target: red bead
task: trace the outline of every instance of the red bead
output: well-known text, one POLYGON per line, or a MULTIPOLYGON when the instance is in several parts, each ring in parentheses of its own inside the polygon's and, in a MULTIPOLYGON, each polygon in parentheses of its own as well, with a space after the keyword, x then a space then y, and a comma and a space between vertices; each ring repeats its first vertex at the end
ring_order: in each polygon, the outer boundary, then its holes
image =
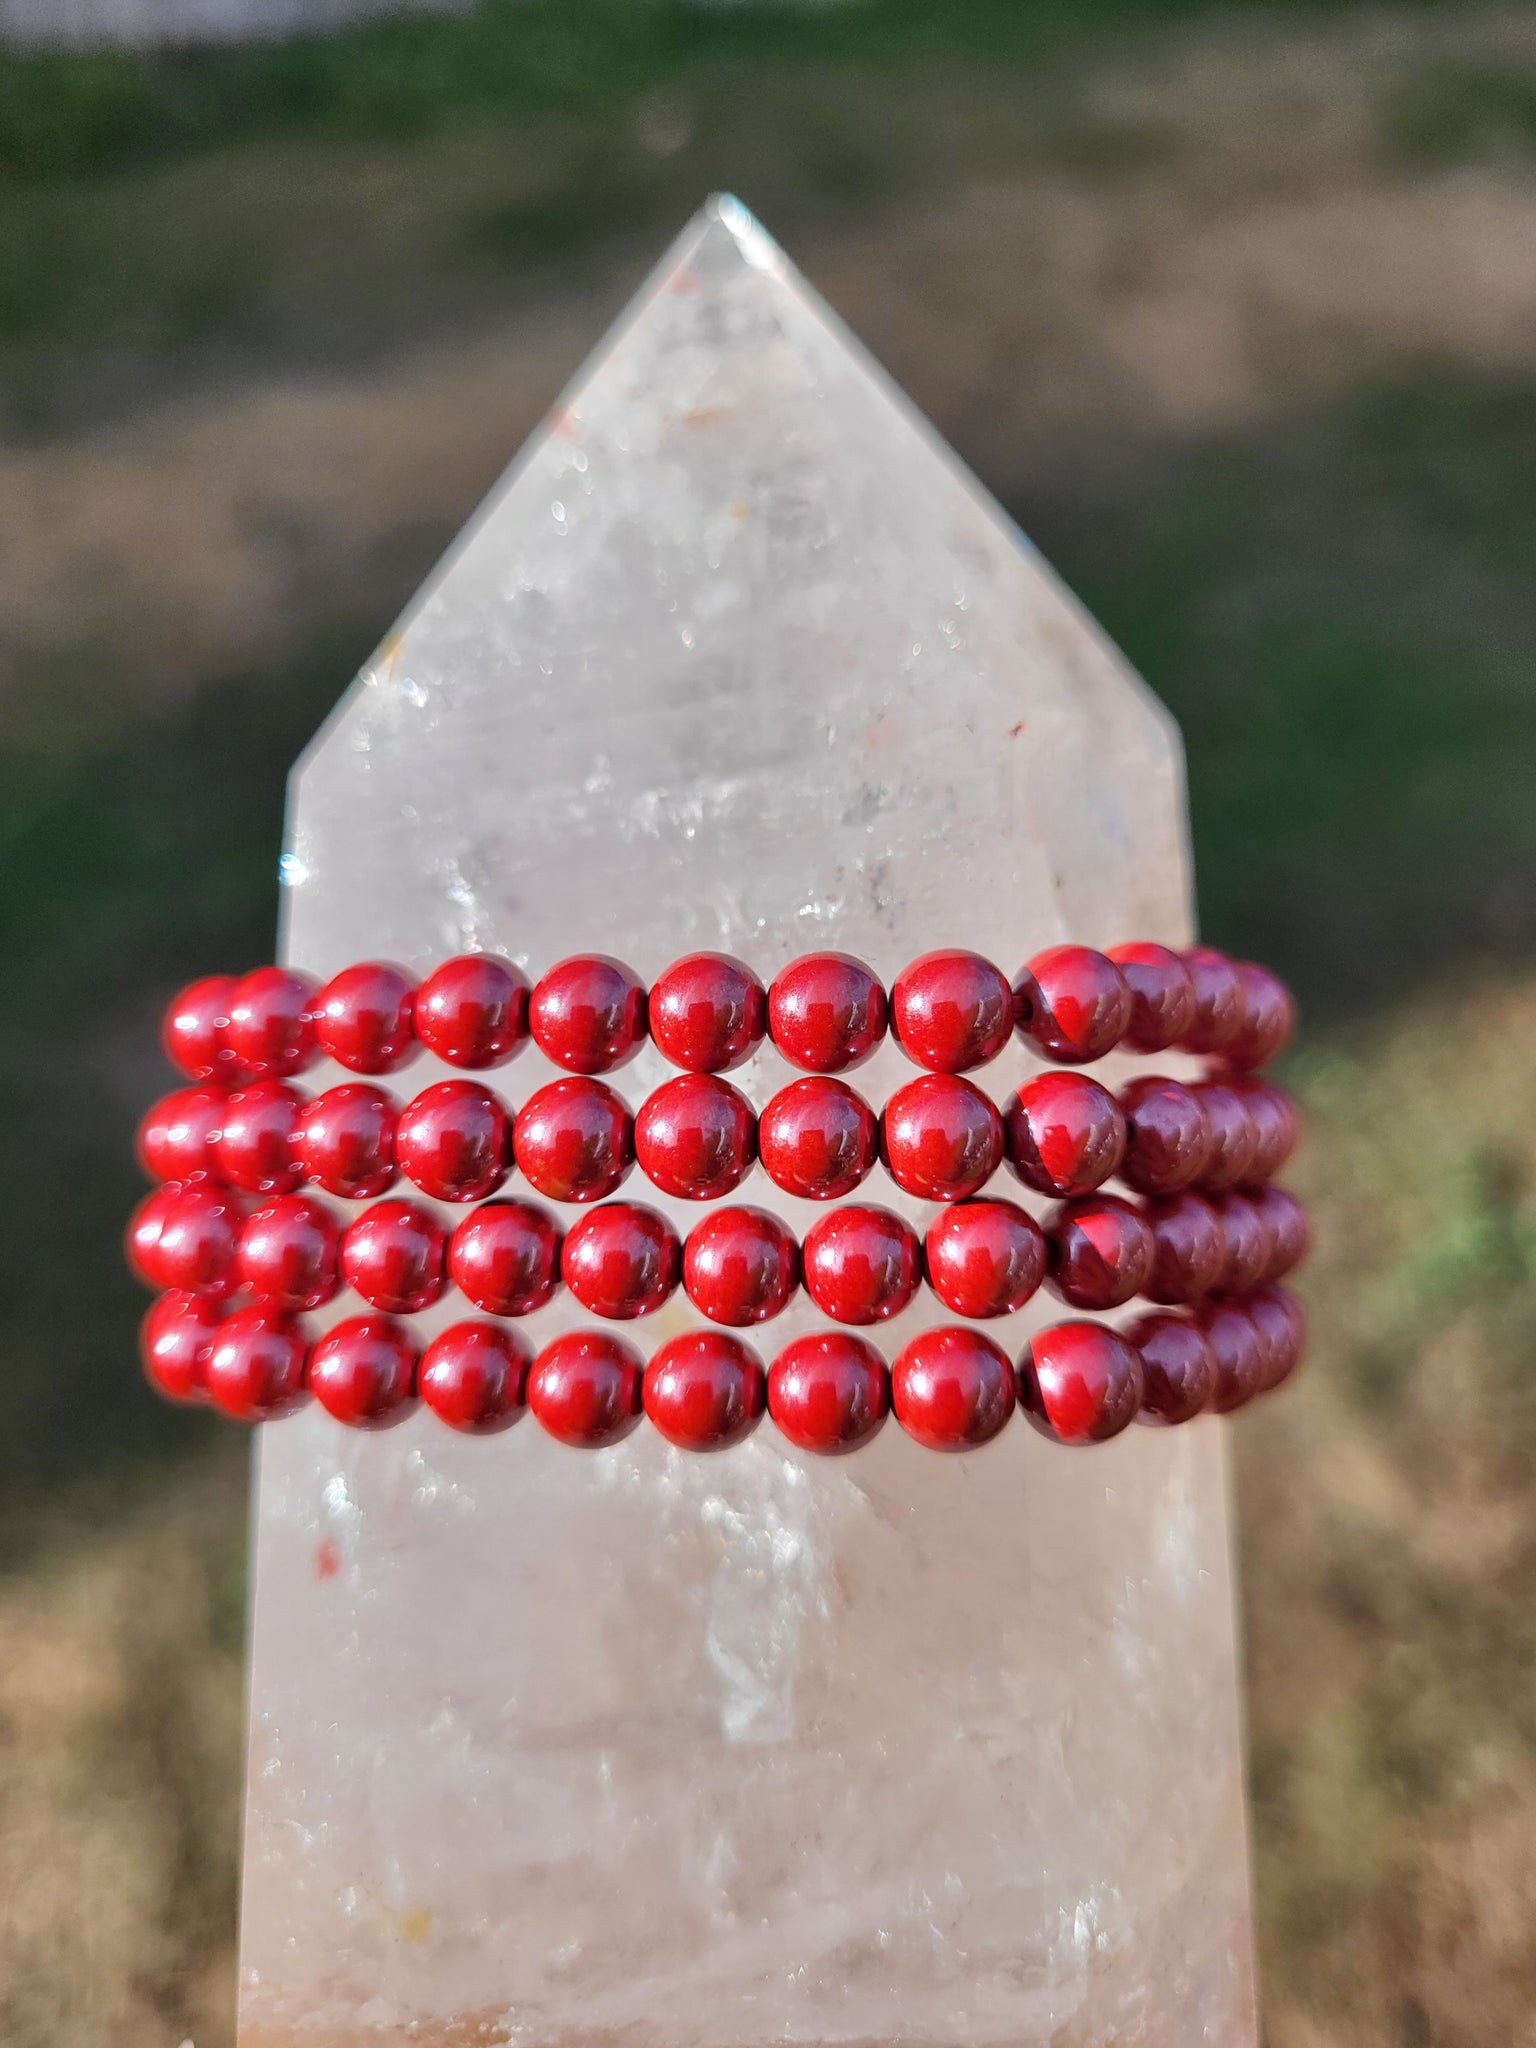
POLYGON ((1263 1334, 1238 1303, 1220 1299, 1200 1304, 1193 1312, 1193 1318, 1216 1360, 1217 1382, 1210 1406, 1215 1413, 1229 1413, 1243 1406, 1265 1389, 1272 1360, 1263 1334))
POLYGON ((1262 1391, 1271 1391, 1289 1379, 1299 1365, 1304 1351, 1306 1329, 1305 1312, 1299 1300, 1286 1289, 1270 1286, 1248 1295, 1241 1305, 1258 1332, 1265 1349, 1266 1359, 1262 1391))
POLYGON ((1174 1426, 1192 1419, 1209 1405, 1216 1388, 1218 1373, 1216 1359, 1200 1332, 1184 1317, 1155 1312, 1139 1318, 1122 1333, 1140 1356, 1144 1379, 1144 1392, 1137 1420, 1149 1424, 1174 1426))
POLYGON ((434 1084, 420 1092, 401 1112, 395 1134, 395 1159, 400 1170, 425 1194, 446 1202, 472 1202, 492 1193, 506 1177, 512 1161, 512 1130, 508 1113, 497 1097, 475 1082, 457 1079, 434 1084))
POLYGON ((1235 1040, 1243 1022, 1241 985, 1234 965, 1227 956, 1210 947, 1198 946, 1186 950, 1183 957, 1195 984, 1196 1012, 1194 1024, 1181 1041, 1189 1051, 1206 1054, 1221 1052, 1235 1040))
POLYGON ((131 1215, 124 1237, 124 1252, 130 1271, 146 1285, 158 1289, 165 1285, 158 1272, 156 1254, 161 1229, 166 1216, 171 1213, 182 1190, 179 1182, 158 1187, 142 1199, 131 1215))
POLYGON ((387 1315, 363 1314, 337 1323, 311 1347, 306 1374, 308 1388, 318 1403, 337 1420, 352 1427, 380 1427, 400 1419, 411 1400, 417 1351, 401 1326, 387 1315))
POLYGON ((700 952, 675 961, 651 987, 647 1006, 651 1038, 670 1062, 693 1072, 719 1073, 739 1065, 755 1051, 766 1031, 767 996, 760 979, 738 959, 720 953, 700 952))
POLYGON ((1181 955, 1164 946, 1149 942, 1135 942, 1109 949, 1107 957, 1118 967, 1132 996, 1131 1018, 1122 1043, 1139 1052, 1157 1052, 1182 1042, 1196 1022, 1197 1002, 1194 981, 1181 955))
POLYGON ((927 1200, 950 1201, 977 1193, 996 1171, 1003 1155, 1004 1135, 1002 1119, 993 1102, 965 1078, 948 1074, 926 1074, 906 1084, 891 1094, 880 1122, 881 1153, 890 1174, 905 1191, 927 1200))
POLYGON ((529 987, 526 978, 508 962, 494 955, 474 954, 452 958, 434 971, 417 989, 414 1007, 414 1028, 421 1045, 447 1063, 467 1070, 495 1067, 512 1056, 528 1036, 529 987))
POLYGON ((303 1395, 306 1346, 302 1329, 290 1315, 261 1305, 236 1312, 222 1323, 204 1365, 204 1385, 210 1402, 236 1420, 255 1422, 274 1418, 297 1405, 303 1395))
POLYGON ((813 1200, 830 1200, 849 1193, 867 1177, 877 1158, 879 1137, 877 1122, 868 1105, 845 1083, 825 1076, 809 1076, 787 1085, 770 1100, 759 1120, 758 1147, 763 1166, 775 1183, 787 1193, 813 1200))
POLYGON ((518 1338, 494 1322, 469 1319, 453 1324, 439 1333, 423 1352, 418 1369, 418 1389, 421 1400, 439 1419, 454 1429, 473 1434, 500 1433, 518 1420, 523 1410, 531 1354, 518 1338))
POLYGON ((1033 956, 1014 984, 1015 1023, 1018 1031, 1044 1055, 1060 1063, 1075 1065, 1099 1059, 1121 1041, 1129 1026, 1133 1009, 1131 993, 1117 966, 1103 953, 1079 945, 1058 945, 1033 956))
POLYGON ((195 1402, 204 1398, 204 1375, 208 1358, 223 1321, 217 1305, 197 1295, 175 1290, 160 1296, 147 1311, 140 1326, 140 1356, 147 1381, 166 1398, 180 1402, 195 1402))
POLYGON ((228 1098, 222 1089, 204 1085, 179 1089, 163 1097, 147 1111, 137 1129, 136 1154, 143 1170, 152 1180, 189 1182, 200 1180, 218 1181, 217 1140, 228 1098))
POLYGON ((1311 1233, 1309 1220, 1303 1207, 1288 1190, 1272 1185, 1255 1192, 1252 1199, 1263 1215, 1272 1233, 1274 1248, 1264 1279, 1272 1283, 1285 1277, 1303 1261, 1310 1247, 1311 1233))
POLYGON ((662 1436, 679 1449, 711 1452, 741 1443, 756 1427, 766 1406, 766 1377, 760 1361, 743 1342, 720 1331, 692 1331, 669 1340, 657 1350, 644 1371, 643 1400, 646 1414, 662 1436))
POLYGON ((1234 1066, 1246 1069, 1263 1066, 1281 1051, 1290 1038, 1294 1023, 1294 1006, 1288 989, 1274 974, 1253 963, 1238 963, 1236 969, 1240 993, 1238 1030, 1224 1048, 1224 1057, 1234 1066))
POLYGON ((693 1305, 714 1322, 740 1327, 767 1321, 780 1314, 799 1283, 799 1249, 794 1235, 781 1221, 764 1210, 745 1206, 720 1209, 699 1222, 687 1237, 683 1260, 683 1283, 693 1305))
POLYGON ((577 1330, 557 1337, 540 1352, 530 1371, 527 1388, 527 1404, 545 1430, 562 1442, 581 1448, 599 1448, 619 1442, 635 1428, 642 1411, 642 1360, 631 1345, 613 1333, 577 1330))
POLYGON ((228 1097, 215 1147, 221 1175, 228 1184, 248 1192, 266 1195, 286 1192, 298 1186, 304 1177, 304 1168, 296 1150, 295 1137, 306 1106, 300 1094, 280 1081, 257 1081, 228 1097))
POLYGON ((309 978, 278 966, 267 966, 240 977, 230 994, 228 1020, 223 1033, 224 1043, 246 1075, 253 1080, 282 1079, 304 1070, 315 1058, 314 1030, 311 1015, 314 987, 309 978))
POLYGON ((1261 1207, 1243 1193, 1233 1191, 1210 1199, 1223 1234, 1224 1254, 1222 1268, 1214 1291, 1230 1294, 1247 1294, 1265 1281, 1275 1250, 1273 1227, 1261 1207))
POLYGON ((393 1146, 398 1111, 392 1099, 381 1090, 361 1083, 344 1083, 313 1097, 304 1107, 293 1135, 293 1150, 305 1177, 328 1193, 346 1199, 368 1199, 383 1193, 397 1179, 393 1146))
POLYGON ((1036 1293, 1046 1270, 1046 1244, 1040 1228, 1026 1212, 1005 1199, 978 1199, 946 1205, 929 1224, 925 1244, 927 1275, 934 1292, 952 1313, 973 1318, 988 1318, 1016 1311, 1036 1293))
POLYGON ((1173 1197, 1144 1204, 1143 1214, 1153 1235, 1154 1255, 1152 1270, 1142 1289, 1147 1298, 1160 1304, 1177 1305, 1193 1302, 1208 1294, 1218 1282, 1225 1259, 1225 1237, 1213 1207, 1198 1195, 1186 1192, 1173 1197))
POLYGON ((887 1022, 886 992, 864 964, 845 954, 829 952, 807 955, 789 964, 773 981, 768 995, 768 1020, 773 1043, 788 1061, 812 1073, 831 1074, 847 1071, 865 1061, 884 1036, 887 1022))
POLYGON ((236 1284, 234 1261, 241 1213, 227 1195, 201 1182, 188 1186, 162 1189, 139 1208, 130 1229, 130 1247, 141 1277, 153 1286, 220 1299, 232 1292, 236 1284))
POLYGON ((1062 1203, 1045 1225, 1050 1261, 1050 1286, 1069 1306, 1102 1311, 1122 1304, 1143 1289, 1153 1270, 1155 1247, 1151 1229, 1141 1214, 1127 1203, 1113 1196, 1095 1195, 1062 1203))
POLYGON ((898 1355, 891 1373, 891 1404, 899 1425, 915 1440, 930 1449, 953 1452, 972 1449, 993 1439, 1009 1421, 1017 1401, 1014 1369, 1001 1349, 981 1333, 952 1326, 929 1329, 911 1340, 898 1355))
POLYGON ((529 1025, 535 1041, 551 1060, 575 1073, 589 1075, 608 1071, 629 1059, 647 1036, 647 1005, 645 989, 631 969, 606 955, 573 956, 552 968, 536 982, 529 1005, 529 1025))
POLYGON ((240 1232, 236 1257, 238 1279, 271 1306, 291 1311, 313 1310, 332 1300, 340 1285, 338 1262, 340 1232, 335 1218, 319 1203, 304 1195, 285 1194, 263 1205, 246 1218, 240 1232))
POLYGON ((938 1073, 961 1073, 993 1060, 1009 1042, 1013 1025, 1013 999, 1009 982, 993 964, 971 951, 943 950, 928 953, 908 965, 894 983, 890 1000, 891 1027, 905 1054, 916 1063, 938 1073))
POLYGON ((407 1200, 394 1199, 375 1203, 348 1226, 341 1239, 340 1260, 345 1281, 372 1306, 393 1314, 416 1312, 434 1303, 444 1291, 445 1232, 432 1213, 407 1200))
POLYGON ((807 1292, 826 1315, 839 1323, 861 1325, 888 1319, 908 1306, 921 1280, 921 1251, 915 1234, 901 1218, 884 1209, 849 1204, 838 1207, 816 1219, 807 1232, 802 1251, 802 1279, 807 1292))
POLYGON ((1155 1076, 1137 1077, 1121 1092, 1120 1103, 1126 1117, 1127 1145, 1119 1176, 1139 1193, 1156 1196, 1174 1194, 1194 1184, 1210 1165, 1215 1140, 1199 1095, 1177 1081, 1155 1076))
POLYGON ((711 1200, 731 1192, 749 1172, 756 1155, 756 1118, 746 1098, 728 1083, 709 1073, 687 1073, 659 1086, 644 1102, 634 1124, 634 1150, 642 1172, 664 1193, 691 1200, 711 1200))
POLYGON ((1244 1186, 1258 1187, 1273 1179, 1295 1151, 1301 1135, 1300 1117, 1293 1100, 1285 1091, 1264 1079, 1243 1077, 1230 1084, 1243 1108, 1255 1138, 1255 1149, 1244 1176, 1244 1186))
POLYGON ((592 1079, 564 1079, 538 1089, 516 1114, 513 1129, 513 1154, 522 1173, 538 1192, 553 1200, 584 1204, 606 1197, 623 1182, 633 1163, 633 1121, 626 1105, 607 1085, 592 1079))
POLYGON ((1077 1073, 1045 1072, 1034 1077, 1008 1099, 1003 1112, 1007 1154, 1014 1172, 1029 1187, 1041 1193, 1069 1196, 1090 1193, 1117 1171, 1126 1145, 1126 1120, 1115 1098, 1095 1080, 1077 1073))
POLYGON ((1141 1406, 1144 1384, 1140 1357, 1124 1338, 1102 1324, 1073 1320, 1035 1334, 1020 1366, 1020 1400, 1033 1426, 1052 1440, 1071 1445, 1098 1443, 1117 1434, 1130 1424, 1141 1406))
POLYGON ((413 985, 397 967, 381 962, 365 962, 346 967, 323 986, 310 1005, 317 1049, 355 1073, 374 1075, 391 1072, 411 1057, 417 1047, 413 1025, 413 985))
POLYGON ((454 1230, 447 1250, 450 1279, 470 1302, 488 1314, 498 1316, 524 1316, 547 1304, 558 1284, 561 1235, 555 1220, 542 1208, 524 1201, 487 1202, 464 1217, 454 1230))
POLYGON ((167 1008, 162 1027, 162 1046, 171 1062, 194 1082, 234 1083, 241 1077, 238 1062, 225 1040, 235 982, 234 976, 217 975, 196 980, 180 991, 167 1008))
POLYGON ((1249 1180, 1259 1148, 1259 1130, 1236 1087, 1223 1082, 1208 1081, 1195 1084, 1194 1090, 1205 1113, 1211 1134, 1211 1151, 1197 1183, 1203 1192, 1220 1192, 1249 1180))
POLYGON ((600 1206, 577 1220, 567 1232, 561 1250, 561 1276, 569 1291, 592 1313, 614 1320, 629 1320, 652 1313, 668 1299, 679 1281, 680 1243, 666 1219, 651 1209, 630 1202, 600 1206))
POLYGON ((842 1331, 804 1335, 787 1345, 773 1361, 768 1378, 768 1409, 781 1434, 801 1449, 825 1455, 844 1455, 869 1442, 881 1428, 889 1408, 889 1375, 881 1355, 865 1341, 842 1331))

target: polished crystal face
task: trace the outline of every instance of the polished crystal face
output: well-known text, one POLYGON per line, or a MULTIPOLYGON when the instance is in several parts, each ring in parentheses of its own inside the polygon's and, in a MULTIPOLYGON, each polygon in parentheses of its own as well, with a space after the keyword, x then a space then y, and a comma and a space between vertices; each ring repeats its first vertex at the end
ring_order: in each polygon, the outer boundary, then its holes
MULTIPOLYGON (((397 2048, 492 2043, 758 2048, 785 2042, 1168 2048, 1253 2043, 1243 1808, 1222 1425, 1133 1432, 1092 1452, 1054 1448, 1021 1423, 963 1458, 926 1451, 891 1426, 855 1456, 827 1461, 794 1450, 770 1426, 714 1457, 675 1452, 650 1428, 602 1452, 567 1450, 529 1420, 489 1440, 459 1438, 424 1412, 383 1433, 349 1432, 313 1408, 261 1434, 241 2005, 244 2048, 397 2048)), ((464 949, 500 950, 535 972, 574 950, 611 952, 647 978, 699 947, 740 954, 764 977, 814 948, 859 954, 885 979, 936 946, 973 947, 1007 972, 1051 942, 1188 937, 1189 895, 1180 746, 1171 721, 1013 527, 732 200, 698 217, 371 662, 296 771, 283 869, 285 957, 319 975, 372 956, 420 971, 464 949)), ((759 1108, 795 1071, 768 1045, 730 1075, 759 1108)), ((890 1041, 849 1079, 875 1104, 915 1071, 890 1041)), ((948 1314, 927 1289, 875 1335, 887 1352, 948 1314)), ((515 1104, 558 1071, 531 1046, 492 1078, 515 1104)), ((822 1322, 805 1295, 749 1337, 765 1354, 822 1322)), ((737 1193, 804 1229, 817 1212, 756 1172, 737 1193)), ((668 1071, 651 1047, 607 1079, 635 1106, 668 1071)), ((629 1332, 647 1350, 697 1320, 681 1295, 629 1332)), ((876 1171, 860 1193, 923 1226, 934 1210, 876 1171)), ((975 1077, 1000 1101, 1032 1066, 1018 1042, 975 1077)), ((1012 1352, 1057 1309, 1040 1301, 987 1327, 1012 1352)), ((522 1325, 535 1342, 583 1319, 561 1294, 522 1325)), ((405 1095, 453 1071, 423 1058, 387 1083, 405 1095)), ((704 1211, 636 1188, 685 1227, 704 1211)), ((424 1335, 465 1309, 416 1317, 424 1335)))

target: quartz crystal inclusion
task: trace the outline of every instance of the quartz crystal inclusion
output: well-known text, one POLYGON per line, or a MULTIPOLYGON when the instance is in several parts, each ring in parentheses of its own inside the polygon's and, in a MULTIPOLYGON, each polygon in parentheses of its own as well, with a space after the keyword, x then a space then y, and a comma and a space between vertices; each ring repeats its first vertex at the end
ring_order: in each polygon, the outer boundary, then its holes
MULTIPOLYGON (((840 1461, 798 1455, 766 1424, 744 1447, 712 1457, 674 1453, 649 1428, 597 1455, 563 1449, 527 1421, 491 1440, 462 1440, 422 1413, 381 1434, 349 1433, 312 1407, 259 1435, 240 2039, 243 2048, 622 2043, 629 2048, 763 2048, 781 2042, 1240 2048, 1255 2041, 1233 1602, 1221 1423, 1142 1431, 1086 1453, 1051 1447, 1019 1419, 994 1446, 962 1458, 920 1450, 891 1423, 870 1448, 840 1461)), ((372 955, 422 969, 455 950, 500 949, 536 971, 574 949, 616 952, 648 977, 696 946, 739 952, 765 974, 814 947, 855 951, 885 976, 937 944, 972 945, 1008 969, 1048 942, 1189 936, 1181 747, 1170 719, 1013 527, 734 201, 719 199, 693 223, 371 662, 295 771, 283 868, 285 956, 319 974, 372 955)), ((770 1047, 734 1076, 759 1106, 788 1073, 770 1047)), ((890 1045, 854 1079, 875 1102, 911 1071, 890 1045)), ((530 1048, 494 1078, 515 1103, 551 1071, 530 1048)), ((943 1314, 927 1292, 879 1335, 888 1352, 943 1314)), ((646 1350, 695 1319, 682 1297, 631 1332, 646 1350)), ((738 1193, 806 1225, 812 1213, 757 1174, 738 1193)), ((614 1079, 633 1104, 666 1072, 652 1049, 614 1079)), ((1018 1045, 976 1078, 1001 1097, 1029 1068, 1018 1045)), ((804 1299, 758 1336, 765 1352, 818 1320, 804 1299)), ((992 1330, 1015 1351, 1054 1308, 1043 1300, 992 1330)), ((577 1318, 561 1300, 523 1326, 534 1341, 577 1318)), ((925 1218, 878 1170, 863 1195, 925 1218)), ((395 1080, 409 1092, 439 1075, 425 1059, 395 1080)), ((694 1221, 636 1179, 624 1192, 694 1221)))

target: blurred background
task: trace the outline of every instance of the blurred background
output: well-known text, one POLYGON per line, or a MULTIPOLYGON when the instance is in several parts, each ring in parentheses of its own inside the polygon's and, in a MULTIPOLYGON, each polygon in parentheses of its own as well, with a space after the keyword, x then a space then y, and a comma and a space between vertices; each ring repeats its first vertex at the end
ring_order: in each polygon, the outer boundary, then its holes
POLYGON ((530 0, 346 22, 380 8, 282 0, 0 0, 0 904, 6 961, 0 1123, 11 1167, 0 1195, 0 2037, 16 2048, 227 2048, 232 2032, 246 1441, 154 1403, 132 1362, 141 1298, 120 1262, 135 1117, 169 1081, 154 1051, 159 1004, 187 976, 270 958, 284 770, 425 571, 692 208, 717 185, 742 195, 1055 562, 1184 722, 1205 932, 1290 976, 1307 1025, 1286 1073, 1310 1110, 1310 1144, 1292 1179, 1317 1208, 1320 1250, 1304 1279, 1317 1339, 1305 1383, 1234 1427, 1244 1577, 1260 1952, 1269 2048, 1515 2048, 1536 2042, 1536 551, 1536 10, 1480 4, 1245 4, 1245 0, 836 0, 820 5, 530 0), (214 42, 168 52, 89 43, 207 31, 214 42))

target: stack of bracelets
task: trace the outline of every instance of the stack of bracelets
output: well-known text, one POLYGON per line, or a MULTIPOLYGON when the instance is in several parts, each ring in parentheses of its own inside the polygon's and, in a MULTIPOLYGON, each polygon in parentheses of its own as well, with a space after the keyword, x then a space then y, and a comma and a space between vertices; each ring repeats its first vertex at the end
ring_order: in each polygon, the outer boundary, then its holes
POLYGON ((160 1295, 143 1323, 144 1368, 159 1391, 253 1421, 281 1414, 309 1394, 343 1423, 381 1427, 420 1401, 457 1430, 505 1429, 526 1407, 561 1442, 614 1444, 645 1415, 673 1445, 702 1451, 740 1442, 766 1411, 789 1441, 814 1452, 845 1453, 871 1439, 889 1413, 923 1445, 959 1451, 993 1438, 1018 1406, 1055 1442, 1102 1442, 1135 1420, 1166 1425, 1237 1408, 1291 1376, 1304 1346, 1303 1312, 1280 1282, 1309 1246, 1305 1212, 1273 1179, 1299 1137, 1291 1099, 1256 1072, 1289 1038, 1293 1006, 1272 974, 1212 950, 1133 943, 1106 952, 1065 944, 1035 955, 1013 983, 977 953, 940 950, 913 961, 887 990, 857 959, 830 952, 795 960, 767 987, 739 960, 708 952, 679 959, 650 989, 608 956, 568 958, 534 983, 492 954, 450 959, 419 984, 380 962, 349 966, 322 987, 280 966, 193 982, 168 1009, 163 1044, 190 1082, 152 1107, 139 1129, 139 1159, 157 1183, 128 1228, 129 1263, 160 1295), (477 1080, 441 1079, 402 1106, 372 1081, 347 1082, 306 1098, 289 1082, 322 1056, 363 1077, 393 1074, 422 1048, 458 1070, 497 1068, 530 1038, 567 1075, 536 1088, 515 1111, 477 1080), (710 1325, 667 1340, 647 1362, 612 1327, 559 1334, 536 1354, 507 1322, 539 1310, 561 1287, 610 1326, 653 1313, 681 1286, 710 1325), (635 1167, 665 1195, 708 1203, 733 1193, 757 1163, 784 1193, 833 1205, 804 1234, 753 1205, 715 1207, 681 1240, 665 1216, 638 1202, 608 1200, 635 1167), (1141 1296, 1154 1307, 1126 1328, 1072 1319, 1035 1334, 1017 1365, 975 1323, 1019 1310, 1043 1283, 1074 1310, 1103 1313, 1141 1296), (1138 1077, 1116 1095, 1077 1069, 1116 1049, 1202 1055, 1204 1078, 1138 1077), (801 1287, 837 1328, 795 1338, 767 1367, 733 1331, 772 1321, 801 1287), (895 1317, 925 1282, 957 1322, 919 1333, 892 1363, 853 1329, 895 1317), (842 1077, 870 1055, 888 1031, 921 1072, 893 1092, 879 1115, 842 1077), (722 1075, 749 1058, 765 1037, 803 1073, 757 1111, 722 1075), (998 1105, 962 1075, 996 1058, 1014 1034, 1051 1063, 998 1105), (632 1111, 603 1079, 649 1040, 681 1071, 632 1111), (846 1202, 879 1161, 906 1193, 940 1205, 923 1238, 887 1208, 846 1202), (455 1288, 482 1316, 454 1322, 419 1350, 403 1321, 455 1288), (299 1320, 346 1286, 371 1307, 310 1342, 299 1320), (1057 1202, 1043 1223, 984 1188, 1004 1160, 1024 1186, 1057 1202), (590 1206, 565 1225, 533 1199, 490 1199, 514 1170, 547 1202, 590 1206), (437 1203, 472 1205, 450 1231, 433 1208, 387 1193, 401 1177, 437 1203), (345 1223, 313 1192, 367 1205, 345 1223))

